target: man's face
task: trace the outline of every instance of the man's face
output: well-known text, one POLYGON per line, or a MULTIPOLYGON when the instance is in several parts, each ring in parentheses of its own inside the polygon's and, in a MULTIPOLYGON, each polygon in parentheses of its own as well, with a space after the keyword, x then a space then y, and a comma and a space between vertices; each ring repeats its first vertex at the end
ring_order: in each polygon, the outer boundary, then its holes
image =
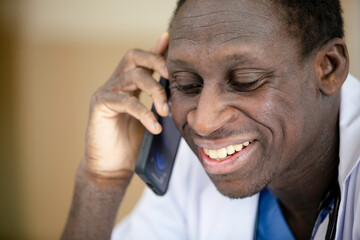
POLYGON ((189 0, 176 16, 171 29, 167 66, 169 71, 173 118, 182 135, 198 157, 205 170, 219 191, 225 195, 236 198, 249 196, 258 192, 266 186, 299 174, 298 170, 309 164, 307 160, 315 151, 314 147, 321 128, 319 118, 321 109, 319 103, 314 71, 310 60, 301 60, 299 48, 294 40, 286 34, 286 28, 278 18, 270 3, 251 1, 218 1, 214 0, 194 1, 189 0))

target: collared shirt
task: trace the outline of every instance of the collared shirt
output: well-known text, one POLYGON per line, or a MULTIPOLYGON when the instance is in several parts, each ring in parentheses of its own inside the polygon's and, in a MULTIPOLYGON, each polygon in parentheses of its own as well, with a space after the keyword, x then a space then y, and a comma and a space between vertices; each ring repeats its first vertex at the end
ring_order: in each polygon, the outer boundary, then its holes
POLYGON ((258 218, 256 230, 256 240, 295 240, 295 239, 284 217, 279 203, 276 197, 266 188, 260 192, 258 211, 258 218))
MULTIPOLYGON (((259 194, 243 199, 232 200, 221 195, 215 188, 204 171, 198 160, 186 143, 182 139, 180 146, 168 192, 164 197, 159 197, 154 194, 150 190, 146 189, 138 204, 131 214, 120 224, 113 231, 112 239, 164 239, 169 240, 176 239, 213 240, 224 239, 229 240, 233 239, 252 240, 255 236, 259 194)), ((340 122, 339 182, 341 193, 341 199, 338 216, 335 239, 360 239, 360 125, 360 81, 349 75, 342 88, 341 93, 340 122)), ((327 215, 319 227, 314 239, 324 239, 329 219, 327 215)))

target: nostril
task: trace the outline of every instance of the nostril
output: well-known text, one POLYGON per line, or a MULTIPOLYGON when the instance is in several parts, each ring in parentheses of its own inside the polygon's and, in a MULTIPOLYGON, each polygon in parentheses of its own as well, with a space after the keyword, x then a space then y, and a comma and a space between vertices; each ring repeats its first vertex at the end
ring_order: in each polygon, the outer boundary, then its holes
POLYGON ((187 121, 189 125, 193 128, 194 124, 195 124, 195 120, 196 110, 194 110, 190 111, 187 115, 187 121))
POLYGON ((192 110, 192 111, 188 113, 187 118, 188 123, 193 130, 200 136, 206 136, 211 133, 209 126, 210 125, 212 124, 210 120, 210 123, 208 118, 207 120, 203 115, 199 115, 198 111, 196 110, 192 110))
POLYGON ((224 118, 223 119, 225 122, 229 122, 233 121, 239 117, 239 113, 236 109, 232 107, 227 107, 229 108, 225 108, 221 113, 221 114, 220 118, 224 118))
POLYGON ((228 123, 236 119, 238 114, 236 110, 232 108, 227 108, 220 110, 216 111, 213 108, 212 111, 203 111, 198 109, 193 110, 188 113, 187 118, 188 123, 193 130, 200 136, 208 136, 217 130, 223 127, 228 123))

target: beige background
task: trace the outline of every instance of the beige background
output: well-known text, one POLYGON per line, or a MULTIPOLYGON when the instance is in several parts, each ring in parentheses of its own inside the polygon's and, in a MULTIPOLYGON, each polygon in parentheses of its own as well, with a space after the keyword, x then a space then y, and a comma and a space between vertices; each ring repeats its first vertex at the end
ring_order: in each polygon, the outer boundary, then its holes
MULTIPOLYGON (((59 238, 67 216, 72 194, 75 169, 82 156, 84 146, 83 142, 88 112, 88 103, 91 95, 108 77, 126 50, 133 47, 150 48, 160 34, 166 29, 169 18, 175 4, 175 0, 135 0, 131 1, 119 0, 98 1, 94 0, 24 0, 20 1, 2 0, 0 4, 0 166, 0 239, 55 239, 59 238)), ((360 78, 359 22, 360 0, 343 0, 346 25, 346 34, 351 56, 351 73, 360 78)), ((135 176, 119 214, 119 219, 131 210, 142 190, 143 184, 135 176)))

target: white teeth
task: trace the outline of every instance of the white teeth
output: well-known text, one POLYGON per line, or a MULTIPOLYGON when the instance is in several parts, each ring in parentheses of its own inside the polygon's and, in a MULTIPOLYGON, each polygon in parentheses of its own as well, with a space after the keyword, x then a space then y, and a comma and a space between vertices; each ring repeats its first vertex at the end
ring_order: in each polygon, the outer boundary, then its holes
POLYGON ((226 148, 227 154, 231 155, 231 154, 235 153, 235 150, 233 146, 231 145, 227 147, 226 148))
POLYGON ((234 145, 234 149, 237 151, 241 151, 243 147, 243 145, 241 144, 236 144, 238 145, 234 145))
POLYGON ((217 151, 215 150, 209 149, 209 157, 215 159, 217 158, 217 151))
POLYGON ((209 156, 211 158, 216 160, 221 161, 225 159, 230 155, 234 154, 236 152, 240 151, 245 147, 249 146, 252 142, 253 141, 247 141, 245 142, 241 143, 243 144, 230 145, 225 148, 215 149, 203 148, 205 154, 209 156))
POLYGON ((222 148, 217 150, 217 154, 218 158, 221 158, 219 159, 224 158, 227 156, 227 152, 225 148, 222 148))
POLYGON ((208 148, 204 148, 204 153, 207 155, 209 155, 209 149, 208 148))

